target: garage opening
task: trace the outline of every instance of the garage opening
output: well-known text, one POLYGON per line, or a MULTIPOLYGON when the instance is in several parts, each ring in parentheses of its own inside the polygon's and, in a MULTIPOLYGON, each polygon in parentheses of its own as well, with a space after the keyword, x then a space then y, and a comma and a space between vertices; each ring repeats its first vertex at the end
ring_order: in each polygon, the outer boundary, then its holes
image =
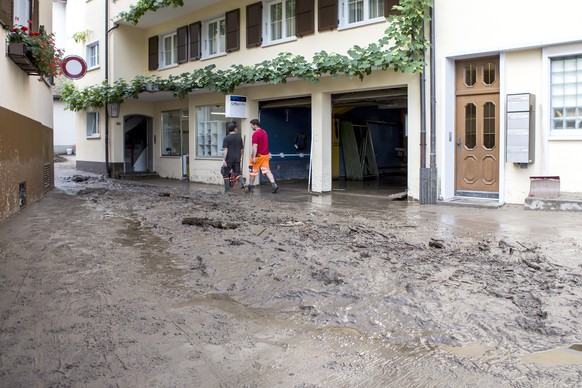
MULTIPOLYGON (((332 95, 332 141, 330 145, 332 152, 332 190, 337 191, 366 192, 379 192, 380 194, 405 193, 407 184, 407 87, 371 91, 336 94, 332 95)), ((271 168, 277 180, 298 181, 305 181, 309 179, 311 135, 311 100, 309 96, 291 99, 267 101, 260 104, 260 122, 269 134, 269 147, 272 155, 271 168)))

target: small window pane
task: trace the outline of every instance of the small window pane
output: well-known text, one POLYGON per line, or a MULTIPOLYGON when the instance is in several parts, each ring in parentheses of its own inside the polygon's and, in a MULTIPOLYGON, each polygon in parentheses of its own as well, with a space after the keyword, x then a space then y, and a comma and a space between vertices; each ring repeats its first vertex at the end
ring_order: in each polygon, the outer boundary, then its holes
POLYGON ((475 104, 468 104, 465 108, 465 146, 469 149, 474 149, 476 145, 476 108, 475 104))
POLYGON ((483 136, 483 143, 485 148, 489 149, 493 149, 496 145, 496 136, 495 125, 496 117, 495 106, 492 102, 487 102, 484 106, 483 129, 484 127, 483 136))
POLYGON ((469 64, 465 66, 464 71, 464 82, 467 87, 471 87, 475 85, 476 83, 477 70, 476 66, 472 64, 469 64))
POLYGON ((488 63, 484 66, 483 73, 483 82, 487 85, 491 85, 495 83, 496 79, 496 68, 494 63, 488 63))
POLYGON ((349 23, 353 23, 358 22, 363 20, 364 8, 364 0, 349 0, 348 3, 348 21, 349 23))

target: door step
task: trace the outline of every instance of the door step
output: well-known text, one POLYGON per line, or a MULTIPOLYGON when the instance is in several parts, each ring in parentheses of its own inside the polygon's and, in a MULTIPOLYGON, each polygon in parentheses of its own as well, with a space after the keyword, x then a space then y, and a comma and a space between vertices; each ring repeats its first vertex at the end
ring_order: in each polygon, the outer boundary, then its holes
POLYGON ((156 172, 135 172, 131 173, 120 173, 119 175, 119 179, 122 180, 139 180, 150 179, 159 178, 159 174, 156 172))

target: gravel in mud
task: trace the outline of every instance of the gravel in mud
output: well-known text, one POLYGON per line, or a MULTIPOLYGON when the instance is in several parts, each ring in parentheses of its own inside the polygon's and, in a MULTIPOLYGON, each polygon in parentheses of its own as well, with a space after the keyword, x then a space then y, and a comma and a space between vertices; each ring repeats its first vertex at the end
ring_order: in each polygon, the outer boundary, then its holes
POLYGON ((582 242, 579 238, 582 225, 575 214, 534 213, 518 208, 472 210, 394 202, 381 208, 343 201, 341 205, 281 199, 268 193, 222 195, 218 187, 184 191, 171 185, 115 181, 75 171, 71 159, 56 164, 56 189, 0 225, 0 386, 5 387, 193 387, 477 387, 582 387, 582 242), (496 212, 494 221, 488 220, 487 212, 496 212))

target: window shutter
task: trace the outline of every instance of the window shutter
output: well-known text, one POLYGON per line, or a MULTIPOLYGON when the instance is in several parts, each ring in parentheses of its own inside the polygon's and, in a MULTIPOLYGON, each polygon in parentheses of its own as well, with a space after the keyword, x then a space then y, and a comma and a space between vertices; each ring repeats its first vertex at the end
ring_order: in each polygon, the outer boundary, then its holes
POLYGON ((300 37, 314 33, 314 0, 296 0, 296 35, 300 37))
POLYGON ((188 26, 184 26, 177 29, 177 60, 179 64, 184 63, 188 61, 188 26))
POLYGON ((338 0, 319 0, 318 5, 318 31, 331 30, 337 28, 338 22, 338 0))
POLYGON ((0 23, 3 25, 7 26, 12 27, 12 6, 13 0, 0 0, 0 23))
POLYGON ((30 26, 31 30, 35 32, 39 32, 39 13, 40 15, 39 6, 39 0, 34 0, 32 3, 31 15, 32 25, 30 26))
POLYGON ((399 15, 401 11, 395 10, 391 8, 395 5, 399 5, 399 0, 384 0, 384 13, 385 17, 387 17, 391 15, 399 15))
POLYGON ((246 47, 248 48, 261 46, 262 42, 262 30, 261 26, 262 22, 262 2, 247 5, 246 12, 247 38, 247 42, 246 47))
POLYGON ((190 39, 190 60, 199 60, 201 57, 201 22, 199 21, 189 25, 190 39))
POLYGON ((230 11, 225 14, 226 32, 226 52, 232 52, 240 50, 240 9, 236 9, 231 11, 230 11))
POLYGON ((148 70, 157 70, 159 65, 158 58, 158 36, 153 36, 148 39, 148 70))

